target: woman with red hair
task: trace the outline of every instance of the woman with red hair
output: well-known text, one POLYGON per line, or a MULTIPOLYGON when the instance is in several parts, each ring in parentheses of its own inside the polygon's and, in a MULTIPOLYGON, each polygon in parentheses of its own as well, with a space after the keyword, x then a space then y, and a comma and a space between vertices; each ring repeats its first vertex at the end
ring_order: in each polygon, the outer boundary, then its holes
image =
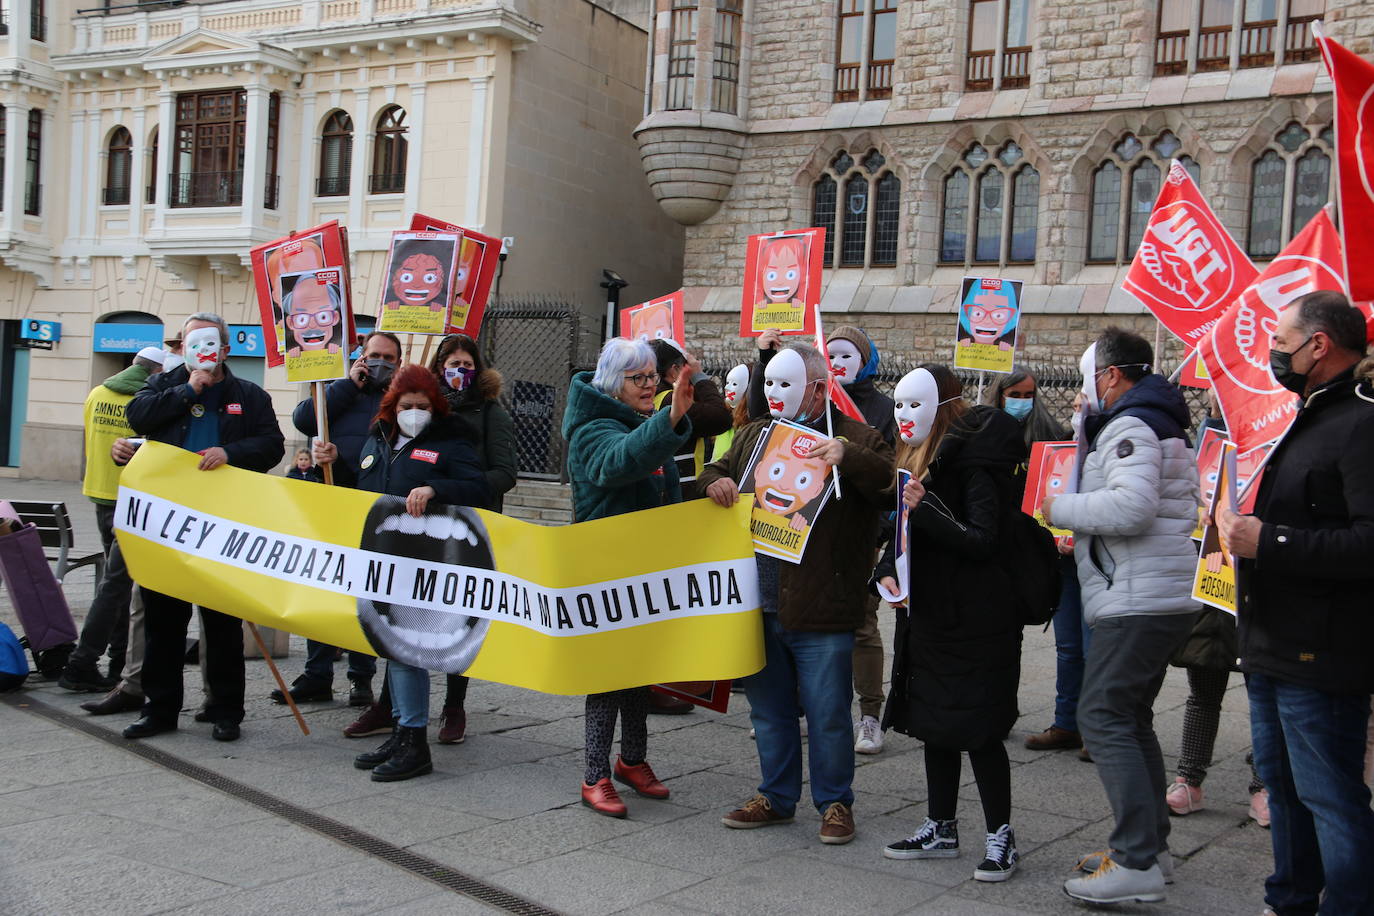
MULTIPOLYGON (((433 375, 421 365, 406 365, 395 373, 357 460, 357 481, 340 479, 341 484, 405 499, 405 515, 422 519, 430 506, 486 506, 490 497, 483 471, 460 423, 454 419, 433 375)), ((432 772, 427 733, 429 714, 429 675, 425 669, 393 659, 387 664, 387 681, 396 723, 390 739, 375 751, 357 756, 356 767, 371 770, 373 781, 399 781, 432 772)), ((332 463, 339 456, 333 443, 317 443, 313 452, 316 464, 332 463)), ((341 478, 353 475, 345 462, 336 466, 341 478)))

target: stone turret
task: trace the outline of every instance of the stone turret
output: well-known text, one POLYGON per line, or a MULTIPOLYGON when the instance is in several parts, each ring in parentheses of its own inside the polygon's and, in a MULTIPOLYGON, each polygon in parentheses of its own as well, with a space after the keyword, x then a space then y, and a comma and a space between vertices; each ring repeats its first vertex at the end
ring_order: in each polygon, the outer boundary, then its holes
POLYGON ((745 145, 747 106, 746 80, 749 64, 749 45, 744 20, 744 0, 658 0, 650 31, 650 62, 645 117, 635 131, 649 185, 664 211, 682 225, 695 225, 713 216, 733 186, 745 145))

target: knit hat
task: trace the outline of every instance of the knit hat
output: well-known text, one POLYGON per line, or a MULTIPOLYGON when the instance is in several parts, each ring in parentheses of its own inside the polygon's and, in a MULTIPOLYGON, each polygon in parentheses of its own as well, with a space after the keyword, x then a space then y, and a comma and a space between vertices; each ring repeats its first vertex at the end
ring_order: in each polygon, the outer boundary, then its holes
POLYGON ((136 357, 146 359, 156 363, 160 366, 164 363, 166 354, 161 348, 150 346, 145 346, 137 352, 136 357))
POLYGON ((876 374, 879 362, 878 350, 864 331, 856 327, 844 325, 832 329, 827 336, 827 345, 837 340, 845 340, 852 344, 864 361, 854 380, 858 381, 869 378, 876 374))

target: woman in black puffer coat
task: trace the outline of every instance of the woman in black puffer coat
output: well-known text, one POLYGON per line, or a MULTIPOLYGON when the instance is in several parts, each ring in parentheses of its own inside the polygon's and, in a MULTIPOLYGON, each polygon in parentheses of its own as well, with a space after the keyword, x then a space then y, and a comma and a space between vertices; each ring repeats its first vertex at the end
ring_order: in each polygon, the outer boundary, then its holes
MULTIPOLYGON (((905 378, 897 388, 896 410, 902 443, 896 466, 910 470, 919 484, 908 485, 905 502, 920 501, 910 512, 908 529, 912 564, 909 609, 898 609, 892 681, 883 725, 924 741, 930 816, 912 836, 887 846, 884 854, 895 859, 957 856, 956 810, 962 752, 968 752, 981 796, 987 829, 986 857, 974 873, 977 880, 1002 881, 1015 869, 1016 854, 1010 825, 1010 765, 1002 742, 1016 720, 1022 626, 1002 550, 1010 514, 1018 511, 1014 472, 1024 453, 1020 427, 1006 412, 985 406, 969 407, 961 398, 962 383, 944 366, 926 365, 910 375, 929 372, 920 400, 939 404, 926 432, 902 420, 914 398, 905 378)), ((889 544, 873 576, 891 588, 896 574, 894 544, 889 544)))

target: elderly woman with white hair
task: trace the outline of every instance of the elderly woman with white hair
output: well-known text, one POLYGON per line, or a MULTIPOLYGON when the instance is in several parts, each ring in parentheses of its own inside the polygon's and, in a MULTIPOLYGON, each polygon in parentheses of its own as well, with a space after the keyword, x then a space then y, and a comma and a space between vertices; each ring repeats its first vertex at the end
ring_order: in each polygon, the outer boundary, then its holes
MULTIPOLYGON (((594 373, 582 372, 572 377, 562 429, 568 448, 568 468, 577 523, 647 509, 680 501, 681 491, 674 457, 693 432, 686 414, 695 401, 691 370, 680 374, 669 407, 655 414, 654 401, 659 379, 654 351, 646 341, 614 338, 603 347, 594 373)), ((648 691, 647 686, 587 696, 586 705, 586 771, 582 787, 582 803, 606 816, 625 817, 628 811, 612 783, 611 776, 648 798, 665 799, 670 793, 646 762, 648 691), (612 771, 609 758, 617 714, 621 717, 621 752, 612 771)))

